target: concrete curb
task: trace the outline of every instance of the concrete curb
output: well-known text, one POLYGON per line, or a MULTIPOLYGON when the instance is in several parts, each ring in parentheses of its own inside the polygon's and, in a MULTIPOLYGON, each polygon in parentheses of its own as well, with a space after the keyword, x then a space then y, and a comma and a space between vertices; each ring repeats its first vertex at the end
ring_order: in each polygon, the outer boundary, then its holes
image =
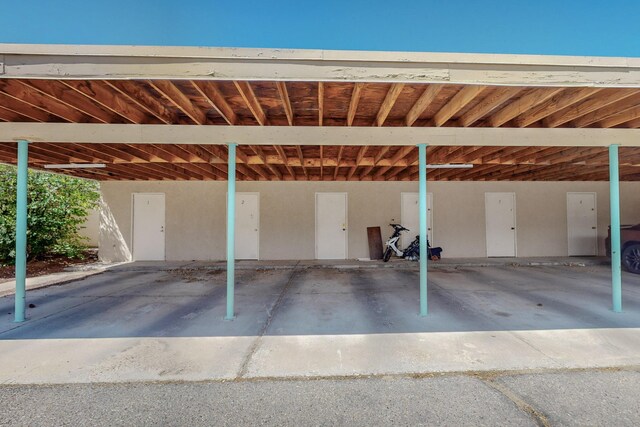
MULTIPOLYGON (((285 264, 281 265, 255 264, 244 265, 240 263, 236 264, 235 270, 246 270, 269 271, 301 269, 333 269, 338 270, 369 269, 378 269, 419 270, 419 265, 413 262, 379 263, 359 262, 361 263, 337 264, 285 264)), ((592 261, 528 261, 518 262, 511 261, 502 263, 488 262, 466 262, 454 263, 448 262, 444 263, 432 262, 428 265, 430 270, 437 270, 441 269, 448 270, 470 267, 526 267, 549 266, 583 267, 592 266, 606 266, 610 264, 608 260, 597 259, 592 261)), ((226 271, 226 265, 199 265, 188 264, 177 266, 141 266, 137 265, 123 266, 111 269, 118 272, 125 271, 139 272, 150 271, 226 271)))
MULTIPOLYGON (((101 269, 76 272, 65 272, 31 278, 27 279, 26 289, 29 290, 39 289, 52 286, 61 285, 72 282, 85 279, 85 278, 105 272, 107 268, 101 268, 101 269)), ((15 280, 6 282, 0 284, 0 297, 11 295, 15 294, 15 280)))

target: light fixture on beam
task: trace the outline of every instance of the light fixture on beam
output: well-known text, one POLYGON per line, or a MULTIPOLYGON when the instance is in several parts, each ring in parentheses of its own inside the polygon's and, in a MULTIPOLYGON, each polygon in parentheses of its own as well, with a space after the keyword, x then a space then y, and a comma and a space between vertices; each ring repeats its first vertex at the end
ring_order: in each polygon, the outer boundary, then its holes
POLYGON ((71 163, 69 164, 50 164, 44 165, 44 169, 81 169, 100 168, 104 168, 107 166, 102 163, 71 163))
POLYGON ((473 168, 474 164, 427 164, 426 167, 432 169, 442 169, 446 168, 453 169, 458 169, 473 168))

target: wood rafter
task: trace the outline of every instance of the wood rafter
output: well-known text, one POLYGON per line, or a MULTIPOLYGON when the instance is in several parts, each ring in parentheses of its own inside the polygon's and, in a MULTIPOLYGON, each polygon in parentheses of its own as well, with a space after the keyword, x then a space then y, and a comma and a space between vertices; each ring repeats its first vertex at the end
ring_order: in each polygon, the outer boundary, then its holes
POLYGON ((375 120, 375 126, 382 126, 394 105, 396 101, 400 95, 404 87, 404 83, 393 83, 389 89, 381 105, 375 120))
POLYGON ((142 109, 162 122, 168 124, 177 123, 178 119, 177 115, 155 97, 153 96, 137 82, 129 81, 110 81, 104 80, 103 83, 124 96, 132 103, 142 109))
POLYGON ((253 146, 252 144, 251 148, 261 160, 263 163, 273 174, 278 180, 282 180, 283 178, 282 174, 277 168, 277 167, 272 164, 268 162, 267 158, 262 149, 260 146, 253 146))
POLYGON ((487 115, 488 114, 497 109, 503 104, 517 94, 521 89, 517 87, 505 87, 501 88, 497 88, 493 91, 479 103, 461 117, 458 120, 461 126, 466 127, 470 126, 487 115))
POLYGON ((617 91, 607 90, 603 90, 598 98, 588 98, 577 104, 557 112, 549 116, 543 120, 545 127, 553 128, 576 119, 604 107, 639 93, 635 90, 623 90, 617 91))
POLYGON ((483 91, 487 88, 484 86, 466 86, 458 92, 455 96, 434 115, 433 120, 435 126, 442 126, 452 117, 483 91))
POLYGON ((245 102, 247 106, 252 113, 256 121, 262 126, 267 125, 267 119, 262 107, 259 102, 249 82, 243 81, 234 81, 234 84, 237 90, 245 102))
POLYGON ((306 168, 303 154, 301 146, 297 145, 295 146, 299 161, 306 179, 309 180, 309 173, 306 168))
POLYGON ((521 97, 517 100, 511 103, 496 113, 492 115, 489 120, 490 126, 497 127, 501 126, 512 119, 524 113, 530 109, 544 102, 555 95, 561 92, 563 88, 543 88, 539 89, 535 89, 529 93, 521 97))
POLYGON ((406 126, 412 126, 415 122, 422 114, 426 109, 433 101, 441 90, 443 85, 435 84, 429 84, 407 114, 405 121, 406 126))
POLYGON ((318 82, 318 100, 317 98, 318 106, 318 126, 323 126, 324 108, 324 83, 322 82, 318 82))
POLYGON ((227 102, 222 94, 214 82, 196 81, 192 81, 191 84, 209 104, 213 108, 217 111, 220 116, 222 116, 229 125, 235 125, 237 121, 237 117, 232 107, 227 102))
POLYGON ((0 90, 18 102, 13 104, 7 104, 17 106, 19 109, 21 103, 25 103, 31 106, 54 115, 65 121, 79 123, 87 122, 91 120, 79 111, 71 108, 55 99, 36 90, 27 85, 23 84, 19 81, 7 79, 0 79, 0 90))
POLYGON ((276 84, 280 98, 281 102, 282 102, 286 117, 288 122, 290 126, 294 126, 294 114, 291 105, 287 88, 286 83, 279 80, 276 84))
POLYGON ((181 111, 191 119, 195 124, 204 125, 206 122, 206 116, 204 112, 196 106, 192 102, 172 81, 153 80, 155 81, 147 81, 154 89, 166 98, 181 111))
POLYGON ((336 165, 335 167, 333 179, 336 180, 339 172, 340 164, 340 163, 344 149, 344 146, 340 146, 338 150, 338 153, 336 159, 336 165))
POLYGON ((538 121, 543 119, 556 111, 566 108, 591 96, 603 89, 597 88, 579 88, 572 90, 567 90, 559 93, 516 118, 514 121, 516 126, 521 127, 526 127, 538 121))
POLYGON ((352 126, 358 107, 362 90, 364 86, 364 83, 355 83, 353 89, 351 97, 347 114, 347 125, 352 126))
POLYGON ((141 124, 149 121, 146 114, 133 106, 126 100, 122 98, 120 92, 111 90, 106 86, 97 81, 80 81, 66 80, 61 82, 66 86, 84 96, 89 100, 97 102, 103 107, 118 115, 131 123, 141 124))
POLYGON ((75 110, 83 114, 92 118, 96 121, 103 123, 122 123, 122 119, 110 111, 102 107, 93 100, 86 97, 65 85, 62 81, 29 80, 20 82, 26 87, 39 93, 52 100, 65 105, 71 110, 75 110))
POLYGON ((276 145, 275 144, 274 148, 282 160, 290 176, 295 180, 296 176, 296 175, 293 169, 289 164, 289 162, 285 152, 282 146, 276 145))
MULTIPOLYGON (((227 146, 179 144, 66 144, 35 142, 30 147, 29 160, 34 168, 50 163, 105 163, 107 167, 101 171, 70 171, 71 174, 99 179, 210 180, 227 179, 227 146)), ((607 179, 608 153, 606 147, 522 147, 459 146, 429 146, 428 151, 429 163, 473 163, 473 169, 429 169, 429 180, 558 180, 607 179)), ((301 146, 274 146, 268 155, 261 146, 241 146, 237 151, 237 180, 389 180, 413 180, 417 178, 416 149, 411 146, 399 147, 393 151, 387 147, 362 147, 356 152, 349 151, 343 146, 333 147, 335 155, 327 156, 327 147, 319 146, 315 157, 302 156, 301 146), (296 173, 296 166, 308 171, 306 175, 296 173), (286 150, 294 150, 298 155, 288 156, 286 150), (349 169, 345 175, 340 173, 342 168, 349 169), (314 175, 308 167, 317 168, 314 175), (288 172, 283 176, 282 169, 288 172)), ((622 147, 620 156, 621 178, 628 180, 640 180, 640 149, 622 147)), ((15 163, 16 148, 14 143, 0 143, 0 161, 15 163)))

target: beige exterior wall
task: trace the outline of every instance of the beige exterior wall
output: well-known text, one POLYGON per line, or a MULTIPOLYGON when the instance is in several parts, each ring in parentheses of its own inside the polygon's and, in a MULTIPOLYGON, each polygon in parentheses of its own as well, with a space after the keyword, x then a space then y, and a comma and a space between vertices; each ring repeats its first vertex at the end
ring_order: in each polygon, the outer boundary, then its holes
POLYGON ((86 242, 88 246, 93 247, 93 248, 98 247, 99 241, 99 234, 100 214, 99 209, 93 209, 89 211, 86 221, 79 227, 79 235, 88 239, 86 242))
MULTIPOLYGON (((433 194, 434 245, 442 246, 446 257, 486 257, 484 192, 516 192, 516 199, 518 256, 567 256, 566 192, 597 192, 600 255, 604 254, 604 239, 609 221, 608 182, 434 182, 428 184, 428 191, 433 194)), ((348 192, 348 258, 367 258, 368 254, 366 227, 380 226, 385 240, 390 230, 387 224, 401 221, 400 192, 417 192, 417 182, 238 182, 237 192, 260 192, 260 259, 313 259, 315 255, 315 192, 348 192)), ((225 258, 226 182, 106 182, 101 185, 104 202, 100 222, 100 255, 105 260, 126 260, 131 258, 131 201, 133 192, 160 192, 166 194, 166 260, 217 260, 225 258)), ((622 223, 640 223, 640 183, 622 182, 621 187, 622 223)))

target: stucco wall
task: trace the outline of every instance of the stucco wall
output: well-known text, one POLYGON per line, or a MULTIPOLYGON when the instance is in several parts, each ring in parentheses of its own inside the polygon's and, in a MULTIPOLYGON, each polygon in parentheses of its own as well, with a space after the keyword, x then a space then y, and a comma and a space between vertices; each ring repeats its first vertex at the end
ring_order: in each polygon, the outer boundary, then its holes
MULTIPOLYGON (((432 182, 427 189, 433 194, 434 245, 442 246, 447 257, 486 257, 484 201, 484 192, 516 192, 516 199, 518 256, 567 256, 566 192, 578 191, 597 192, 598 230, 600 237, 600 254, 604 253, 603 239, 606 235, 609 221, 608 182, 432 182)), ((401 220, 400 193, 418 191, 416 182, 238 182, 237 192, 260 192, 260 259, 313 259, 315 255, 315 192, 348 192, 348 258, 368 257, 366 226, 382 226, 384 240, 389 234, 388 223, 401 220)), ((130 258, 131 238, 131 194, 135 192, 161 192, 166 194, 166 260, 202 260, 225 259, 225 230, 226 182, 106 182, 101 185, 104 203, 101 215, 100 254, 104 260, 124 260, 130 258)), ((621 183, 622 223, 640 223, 640 183, 621 183)))
POLYGON ((89 211, 86 221, 79 227, 79 235, 88 239, 86 242, 88 246, 93 247, 93 248, 98 247, 99 241, 99 233, 100 213, 100 209, 93 209, 89 211))

